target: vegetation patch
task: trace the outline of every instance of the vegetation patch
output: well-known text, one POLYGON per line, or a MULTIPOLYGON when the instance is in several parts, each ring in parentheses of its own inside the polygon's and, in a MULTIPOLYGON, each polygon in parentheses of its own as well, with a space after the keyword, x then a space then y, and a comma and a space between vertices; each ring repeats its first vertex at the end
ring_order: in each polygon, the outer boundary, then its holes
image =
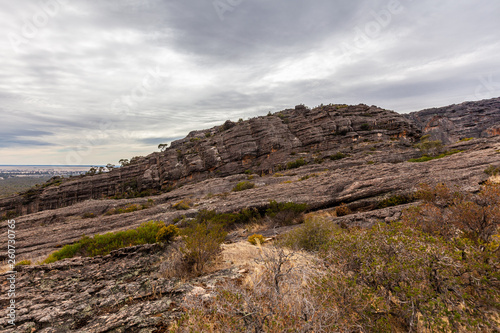
POLYGON ((148 199, 148 202, 145 204, 130 204, 122 208, 113 208, 109 210, 104 214, 106 215, 111 215, 129 213, 145 209, 152 207, 154 203, 152 199, 148 199))
POLYGON ((412 195, 394 195, 390 197, 383 200, 378 203, 377 208, 378 209, 406 204, 414 201, 414 199, 412 195))
POLYGON ((379 223, 371 228, 341 228, 330 222, 319 219, 307 219, 304 224, 285 235, 281 245, 291 248, 264 247, 257 261, 263 268, 243 281, 230 282, 216 286, 209 307, 203 299, 185 302, 186 314, 173 325, 174 332, 192 331, 227 332, 321 332, 325 331, 356 332, 496 332, 498 325, 500 258, 498 233, 482 240, 469 228, 474 220, 478 225, 485 219, 475 205, 482 207, 493 225, 498 227, 498 210, 500 185, 486 184, 478 194, 469 194, 451 190, 443 185, 422 187, 420 193, 423 204, 416 210, 405 211, 401 222, 379 223), (440 229, 422 228, 420 223, 426 221, 438 226, 445 224, 461 232, 443 234, 440 229), (305 265, 296 260, 297 250, 304 250, 314 253, 306 256, 305 265), (321 264, 315 265, 315 257, 321 264))
POLYGON ((23 260, 18 262, 14 265, 17 267, 18 266, 26 265, 30 265, 32 264, 31 260, 23 260))
POLYGON ((255 187, 255 184, 251 182, 246 181, 242 181, 235 185, 235 187, 231 190, 235 192, 240 191, 251 189, 255 187))
POLYGON ((341 152, 338 152, 334 154, 330 156, 329 155, 330 160, 338 160, 348 157, 348 155, 341 152))
POLYGON ((318 177, 318 175, 313 173, 314 174, 306 175, 304 176, 299 179, 299 181, 303 181, 309 179, 309 178, 318 177))
POLYGON ((82 218, 86 219, 89 218, 93 218, 97 217, 94 213, 88 212, 87 212, 83 214, 82 217, 82 218))
POLYGON ((227 234, 222 225, 209 220, 201 223, 194 221, 191 222, 188 227, 182 230, 184 245, 181 250, 184 255, 183 261, 189 273, 200 274, 204 271, 207 264, 213 261, 221 251, 221 246, 227 234))
POLYGON ((297 223, 301 223, 303 220, 303 214, 308 208, 307 204, 299 204, 291 202, 278 202, 271 200, 265 214, 265 215, 271 218, 277 224, 282 226, 289 225, 297 223))
POLYGON ((265 238, 260 234, 254 234, 248 237, 248 242, 252 244, 253 245, 260 245, 265 243, 265 238))
POLYGON ((166 225, 161 221, 150 221, 141 224, 141 226, 136 229, 103 234, 97 234, 92 237, 84 236, 77 242, 73 244, 66 245, 59 250, 49 255, 42 263, 45 264, 50 263, 67 258, 71 258, 75 256, 81 256, 90 257, 109 254, 111 251, 126 247, 144 244, 150 244, 155 243, 158 232, 166 225))
POLYGON ((302 158, 300 158, 294 161, 288 162, 286 166, 287 169, 291 169, 298 168, 307 164, 307 162, 302 158))
POLYGON ((348 215, 352 214, 352 212, 350 208, 344 203, 343 202, 340 206, 336 207, 335 212, 337 217, 345 216, 348 215))
POLYGON ((484 171, 487 175, 492 176, 496 176, 500 174, 500 167, 491 165, 489 165, 484 171))
POLYGON ((167 226, 163 226, 158 232, 156 236, 156 242, 161 243, 170 243, 178 234, 179 236, 179 229, 174 225, 169 225, 167 226))
POLYGON ((185 199, 178 202, 173 205, 172 206, 173 209, 180 210, 188 210, 191 208, 192 202, 190 199, 185 199))
POLYGON ((447 156, 450 156, 464 151, 460 150, 454 149, 450 151, 448 151, 446 152, 436 156, 433 156, 425 155, 419 158, 411 159, 407 162, 426 162, 432 160, 443 158, 447 156))

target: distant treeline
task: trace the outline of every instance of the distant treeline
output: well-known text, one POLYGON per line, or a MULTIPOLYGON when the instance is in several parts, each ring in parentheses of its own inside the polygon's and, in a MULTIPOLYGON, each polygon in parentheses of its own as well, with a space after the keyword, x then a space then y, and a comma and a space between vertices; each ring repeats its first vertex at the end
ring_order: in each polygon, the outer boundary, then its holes
POLYGON ((37 184, 43 184, 53 176, 41 176, 39 177, 15 177, 0 179, 0 197, 3 197, 15 194, 22 191, 25 191, 37 184))

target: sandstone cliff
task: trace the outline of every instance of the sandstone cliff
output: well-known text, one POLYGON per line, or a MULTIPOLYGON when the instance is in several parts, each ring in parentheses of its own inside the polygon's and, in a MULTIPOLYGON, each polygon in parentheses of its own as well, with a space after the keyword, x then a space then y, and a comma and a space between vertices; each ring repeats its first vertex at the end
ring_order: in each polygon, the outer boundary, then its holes
POLYGON ((108 173, 72 178, 52 186, 35 188, 20 195, 0 200, 0 216, 5 216, 8 212, 12 215, 23 215, 45 210, 70 206, 76 203, 91 199, 99 199, 128 194, 135 195, 149 191, 168 191, 185 184, 242 173, 248 169, 260 175, 270 174, 283 168, 289 162, 301 157, 307 162, 312 161, 320 155, 327 155, 342 151, 360 150, 358 144, 364 142, 386 142, 392 140, 402 147, 407 146, 420 137, 420 130, 410 121, 395 112, 361 104, 356 106, 337 105, 321 106, 311 110, 302 106, 282 111, 270 116, 256 118, 236 123, 228 121, 223 125, 209 130, 191 132, 186 138, 173 142, 169 148, 162 152, 135 159, 131 164, 108 173))
POLYGON ((414 121, 421 129, 424 134, 430 134, 432 139, 436 140, 440 140, 446 143, 452 143, 465 138, 481 138, 500 135, 500 98, 491 99, 473 102, 466 102, 459 104, 438 108, 433 108, 411 113, 404 116, 414 121))

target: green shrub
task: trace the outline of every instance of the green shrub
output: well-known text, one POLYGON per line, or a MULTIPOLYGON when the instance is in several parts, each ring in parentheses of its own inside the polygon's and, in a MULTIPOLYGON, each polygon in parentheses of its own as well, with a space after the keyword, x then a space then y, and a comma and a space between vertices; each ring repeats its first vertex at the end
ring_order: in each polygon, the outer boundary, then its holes
POLYGON ((235 187, 231 190, 234 191, 241 191, 251 189, 255 187, 255 184, 251 182, 246 181, 242 181, 235 185, 235 187))
POLYGON ((238 212, 232 213, 218 213, 212 210, 201 210, 197 215, 195 219, 196 223, 210 223, 214 224, 221 225, 225 228, 230 227, 236 224, 246 224, 254 220, 260 219, 262 217, 257 210, 253 208, 246 208, 238 212))
POLYGON ((109 210, 104 214, 106 215, 111 215, 128 213, 144 209, 145 207, 144 205, 130 204, 122 208, 113 208, 109 210))
POLYGON ((495 176, 500 174, 500 167, 495 166, 491 165, 489 165, 484 171, 487 175, 491 176, 495 176))
POLYGON ((441 238, 429 235, 402 223, 383 224, 367 229, 339 230, 335 232, 324 253, 324 257, 330 268, 314 287, 317 296, 326 295, 323 299, 326 307, 332 307, 338 310, 337 318, 342 318, 336 323, 348 331, 359 330, 367 332, 384 332, 417 331, 417 324, 424 331, 434 332, 441 331, 495 331, 496 324, 487 313, 497 307, 500 294, 497 282, 500 275, 497 269, 498 255, 475 246, 471 243, 463 240, 446 241, 441 238), (415 313, 422 314, 416 318, 415 313))
POLYGON ((365 123, 363 123, 360 127, 361 130, 364 131, 368 131, 372 128, 371 127, 369 124, 365 123))
POLYGON ((32 264, 31 260, 23 260, 18 262, 14 265, 17 267, 18 266, 26 265, 30 265, 32 264))
POLYGON ((352 212, 350 208, 344 203, 343 202, 340 206, 336 207, 335 211, 337 217, 345 216, 351 214, 352 214, 352 212))
POLYGON ((475 138, 472 137, 468 138, 464 138, 459 140, 459 142, 465 142, 470 141, 474 139, 475 138))
POLYGON ((348 155, 346 154, 340 153, 342 152, 338 152, 334 154, 329 157, 332 160, 338 160, 348 157, 348 155))
POLYGON ((337 226, 327 221, 317 218, 308 218, 302 225, 284 235, 280 245, 282 245, 295 250, 304 250, 314 252, 318 251, 329 242, 332 232, 338 228, 337 226))
POLYGON ((411 195, 394 195, 390 197, 383 200, 378 203, 377 208, 379 209, 388 207, 401 205, 409 203, 413 201, 413 199, 411 195))
POLYGON ((245 170, 245 172, 244 173, 248 175, 254 174, 253 173, 253 171, 249 169, 250 170, 245 170))
POLYGON ((299 181, 303 181, 313 177, 318 177, 318 175, 316 174, 309 174, 311 175, 306 175, 300 178, 299 181))
POLYGON ((82 217, 85 218, 94 218, 97 216, 93 213, 87 212, 83 214, 82 217))
POLYGON ((111 251, 125 247, 150 243, 151 244, 156 242, 156 236, 161 228, 165 226, 163 221, 151 221, 143 223, 136 229, 103 234, 97 234, 92 237, 84 236, 77 242, 73 244, 66 245, 59 250, 49 255, 43 262, 43 264, 51 263, 62 259, 69 258, 79 255, 92 257, 98 255, 105 255, 110 253, 111 251))
POLYGON ((179 233, 179 229, 174 225, 170 224, 170 225, 162 227, 158 232, 156 236, 156 242, 161 243, 170 243, 179 233))
POLYGON ((424 155, 425 156, 434 156, 438 155, 441 151, 443 147, 443 143, 439 140, 433 141, 429 141, 430 135, 425 135, 420 138, 420 143, 414 145, 414 147, 420 150, 424 155))
POLYGON ((177 210, 189 210, 191 207, 192 201, 188 199, 184 199, 179 202, 176 203, 171 207, 177 210))
POLYGON ((265 240, 265 238, 260 234, 254 234, 248 237, 248 242, 254 245, 259 245, 264 244, 265 240))
POLYGON ((426 162, 431 160, 438 159, 455 154, 462 152, 462 150, 453 149, 453 150, 443 153, 439 155, 435 156, 424 155, 424 156, 420 158, 411 159, 407 162, 426 162))
POLYGON ((288 162, 286 167, 287 169, 291 169, 298 168, 307 164, 307 162, 302 158, 300 158, 294 161, 288 162))
POLYGON ((200 223, 193 221, 181 232, 184 237, 184 246, 182 249, 187 264, 192 273, 201 274, 204 270, 205 266, 214 260, 221 251, 221 246, 227 234, 223 229, 223 225, 210 222, 200 223))
POLYGON ((278 202, 272 200, 269 205, 266 211, 266 215, 270 217, 273 221, 282 226, 289 225, 302 222, 303 214, 307 209, 307 204, 298 204, 291 202, 278 202))

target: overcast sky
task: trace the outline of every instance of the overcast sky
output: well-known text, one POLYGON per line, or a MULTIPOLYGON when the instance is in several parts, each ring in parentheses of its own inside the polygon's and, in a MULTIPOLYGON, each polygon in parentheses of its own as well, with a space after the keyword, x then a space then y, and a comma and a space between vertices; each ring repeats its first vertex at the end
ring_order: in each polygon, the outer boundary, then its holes
POLYGON ((122 0, 76 1, 62 0, 12 1, 2 0, 0 15, 0 164, 117 164, 118 159, 157 152, 157 145, 185 136, 191 130, 207 128, 220 124, 227 119, 238 120, 277 111, 303 103, 311 107, 321 104, 338 103, 375 105, 403 113, 431 107, 500 96, 500 0, 444 0, 358 0, 341 1, 323 0, 122 0))

